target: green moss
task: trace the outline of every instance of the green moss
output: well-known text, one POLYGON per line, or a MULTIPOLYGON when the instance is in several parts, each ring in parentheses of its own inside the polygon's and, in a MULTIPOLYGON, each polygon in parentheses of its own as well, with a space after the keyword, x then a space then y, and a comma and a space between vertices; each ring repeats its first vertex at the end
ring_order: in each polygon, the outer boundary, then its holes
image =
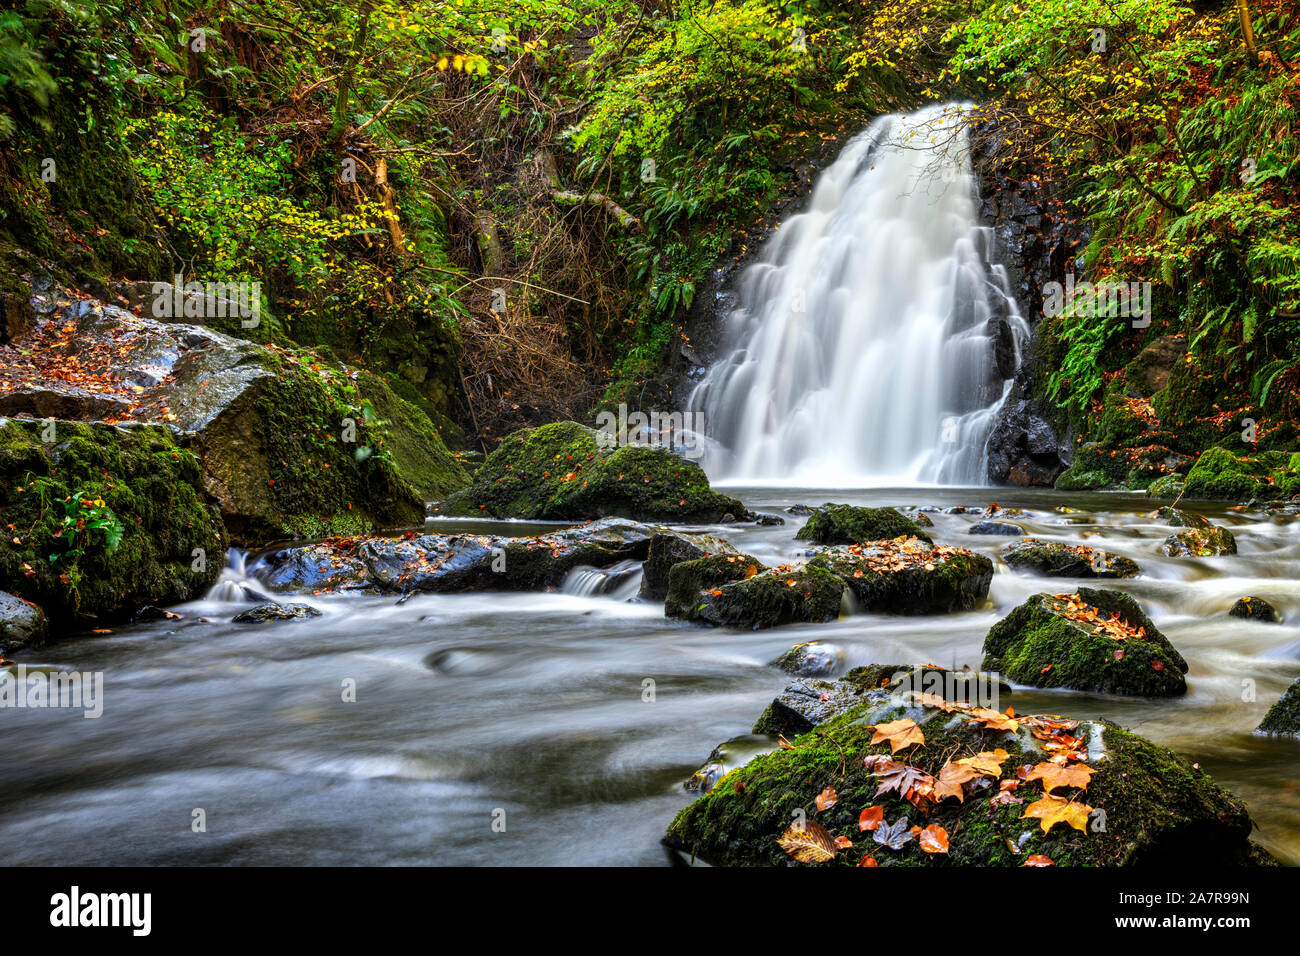
POLYGON ((1204 528, 1188 528, 1170 535, 1163 544, 1161 550, 1168 556, 1202 557, 1237 554, 1237 550, 1234 536, 1227 529, 1219 527, 1206 527, 1204 528))
POLYGON ((1112 483, 1106 472, 1099 470, 1088 470, 1083 463, 1076 462, 1057 478, 1054 487, 1059 490, 1094 490, 1109 487, 1112 483))
POLYGON ((669 575, 669 592, 665 610, 667 615, 723 626, 761 628, 800 622, 822 622, 835 619, 839 613, 844 586, 840 579, 824 569, 807 565, 793 569, 777 569, 750 575, 748 561, 723 554, 675 565, 669 575))
MULTIPOLYGON (((913 562, 898 570, 879 571, 861 554, 835 549, 818 553, 810 562, 812 567, 824 568, 839 577, 852 592, 864 611, 912 615, 944 613, 975 608, 986 598, 993 573, 993 564, 987 557, 963 550, 932 552, 935 556, 924 565, 913 562)), ((869 556, 873 553, 869 545, 862 549, 869 556)))
POLYGON ((1269 470, 1257 459, 1240 457, 1223 448, 1211 448, 1200 455, 1188 474, 1185 490, 1186 497, 1243 501, 1261 496, 1270 497, 1271 491, 1264 479, 1269 470))
POLYGON ((663 448, 633 444, 610 448, 601 441, 602 434, 575 422, 560 422, 509 434, 475 472, 473 485, 439 503, 440 513, 452 515, 486 514, 499 518, 525 518, 545 520, 584 520, 608 515, 643 520, 714 522, 729 514, 738 519, 747 513, 741 502, 713 491, 701 467, 663 448))
POLYGON ((1184 494, 1185 484, 1179 475, 1167 475, 1151 482, 1145 491, 1148 497, 1159 500, 1176 500, 1184 494))
POLYGON ((1188 665, 1134 601, 1120 592, 1079 588, 1079 596, 1104 617, 1117 616, 1135 630, 1141 628, 1146 637, 1121 640, 1064 616, 1064 601, 1047 593, 1033 596, 990 629, 984 641, 983 670, 999 672, 1012 682, 1038 687, 1057 687, 1134 696, 1177 696, 1186 692, 1184 673, 1188 665))
POLYGON ((369 403, 378 422, 376 429, 381 435, 379 447, 387 452, 398 473, 426 500, 432 500, 465 487, 471 482, 464 469, 447 448, 440 431, 422 410, 398 397, 383 379, 363 371, 357 378, 357 388, 363 402, 369 403))
POLYGON ((215 580, 223 563, 225 533, 218 515, 206 502, 198 459, 163 427, 118 428, 107 425, 54 421, 54 441, 42 441, 47 423, 6 420, 0 428, 0 510, 8 530, 0 541, 0 588, 40 605, 55 622, 122 614, 140 605, 184 600, 197 596, 215 580))
POLYGON ((1056 577, 1129 578, 1137 576, 1141 570, 1137 563, 1126 557, 1086 546, 1072 545, 1033 538, 1027 538, 1006 546, 1001 553, 1003 558, 1011 568, 1056 577))
POLYGON ((805 525, 797 533, 796 538, 829 545, 858 543, 896 538, 900 536, 913 536, 928 543, 932 540, 914 521, 891 508, 873 508, 831 503, 827 502, 813 511, 805 525))
POLYGON ((1300 736, 1300 679, 1289 686, 1281 698, 1272 705, 1258 728, 1259 732, 1270 734, 1300 736))

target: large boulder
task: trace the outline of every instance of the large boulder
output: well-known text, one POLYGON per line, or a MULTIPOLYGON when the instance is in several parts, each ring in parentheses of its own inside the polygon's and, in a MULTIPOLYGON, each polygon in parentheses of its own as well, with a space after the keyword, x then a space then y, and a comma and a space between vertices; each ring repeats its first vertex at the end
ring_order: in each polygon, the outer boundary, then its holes
POLYGON ((912 537, 827 548, 820 551, 811 559, 810 566, 825 569, 841 579, 849 588, 862 611, 911 615, 944 613, 975 608, 987 596, 993 573, 991 559, 962 548, 931 545, 912 537))
POLYGON ((1176 557, 1201 557, 1225 555, 1233 555, 1237 553, 1235 538, 1227 528, 1213 526, 1209 527, 1191 527, 1168 536, 1160 548, 1165 555, 1176 557))
POLYGON ((839 616, 845 584, 836 576, 823 568, 808 564, 751 572, 756 564, 747 556, 716 555, 675 565, 670 574, 670 588, 665 607, 665 615, 717 626, 757 629, 802 622, 818 623, 833 620, 839 616))
POLYGON ((700 465, 665 447, 631 444, 612 447, 608 435, 575 422, 560 422, 511 433, 479 466, 469 487, 437 503, 437 513, 452 516, 482 516, 547 520, 584 520, 607 516, 620 516, 636 520, 706 523, 749 516, 742 502, 713 491, 700 465))
POLYGON ((915 537, 926 542, 932 541, 916 522, 891 508, 874 508, 832 503, 828 502, 813 510, 804 526, 796 533, 796 538, 827 545, 850 544, 903 537, 915 537))
POLYGON ((1059 440, 1046 412, 1039 404, 1030 399, 1011 397, 998 411, 986 447, 989 482, 999 485, 1030 486, 1051 486, 1070 463, 1070 451, 1068 444, 1059 440))
POLYGON ((41 607, 55 625, 126 616, 141 606, 188 600, 201 595, 218 577, 227 544, 220 517, 203 494, 201 460, 167 428, 52 421, 0 420, 0 521, 9 529, 0 539, 0 588, 41 607))
POLYGON ((649 600, 662 600, 667 596, 671 568, 677 564, 717 554, 738 555, 738 550, 725 540, 710 535, 679 532, 668 528, 655 533, 651 540, 648 555, 644 563, 641 596, 649 600))
POLYGON ((82 421, 157 423, 182 434, 201 462, 204 488, 217 502, 234 542, 257 546, 272 538, 354 533, 421 523, 426 501, 464 486, 469 480, 426 415, 394 394, 380 378, 335 364, 309 352, 293 352, 245 341, 202 326, 145 318, 94 300, 67 297, 48 308, 19 347, 38 356, 22 384, 0 381, 0 413, 82 421), (80 373, 71 382, 63 371, 72 362, 80 373))
POLYGON ((1258 727, 1257 732, 1271 735, 1290 736, 1300 736, 1300 679, 1289 686, 1281 698, 1273 704, 1258 727))
POLYGON ((48 629, 46 617, 40 608, 33 604, 6 592, 0 591, 0 655, 20 649, 39 646, 44 642, 48 629))
POLYGON ((849 709, 713 780, 710 789, 681 811, 669 827, 664 843, 683 860, 735 866, 787 866, 796 861, 844 866, 1070 866, 1207 865, 1229 867, 1273 862, 1250 841, 1253 824, 1243 804, 1187 759, 1108 722, 1082 722, 1051 715, 1017 716, 930 699, 923 706, 902 704, 888 689, 864 691, 849 709))
POLYGON ((985 638, 983 669, 1000 673, 1013 682, 1036 687, 1060 687, 1099 693, 1154 697, 1176 696, 1185 693, 1187 663, 1131 597, 1118 591, 1080 588, 1078 594, 1033 596, 992 627, 985 638))
POLYGON ((1012 569, 1054 577, 1087 578, 1132 578, 1141 572, 1137 563, 1126 557, 1086 546, 1044 541, 1033 537, 1005 546, 1000 555, 1012 569))
POLYGON ((1253 455, 1239 456, 1222 447, 1212 447, 1203 452, 1191 467, 1186 480, 1185 493, 1188 498, 1218 499, 1244 502, 1253 499, 1285 498, 1300 493, 1300 455, 1277 451, 1262 452, 1253 455))
POLYGON ((605 567, 624 561, 645 560, 656 528, 623 519, 611 518, 530 538, 467 534, 408 534, 402 537, 330 539, 318 544, 283 549, 268 556, 254 572, 261 583, 279 592, 370 590, 384 592, 458 592, 480 590, 535 590, 560 586, 570 571, 580 566, 605 567))

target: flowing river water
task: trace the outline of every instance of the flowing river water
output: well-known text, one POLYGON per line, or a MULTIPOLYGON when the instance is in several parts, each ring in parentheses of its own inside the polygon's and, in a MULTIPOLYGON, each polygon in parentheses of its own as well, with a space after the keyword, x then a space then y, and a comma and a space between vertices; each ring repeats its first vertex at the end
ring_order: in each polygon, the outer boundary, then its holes
MULTIPOLYGON (((743 632, 709 629, 664 619, 662 604, 635 600, 636 569, 623 568, 606 594, 592 575, 573 574, 567 593, 488 593, 414 596, 300 595, 323 612, 320 618, 260 625, 232 624, 232 616, 254 602, 232 587, 218 592, 239 600, 207 600, 176 608, 182 619, 142 623, 16 655, 20 663, 104 674, 104 714, 92 720, 73 710, 10 709, 2 713, 7 758, 0 764, 0 864, 666 864, 660 838, 675 813, 693 797, 681 785, 719 743, 744 734, 790 678, 766 663, 799 641, 833 644, 843 670, 875 661, 979 666, 982 637, 993 623, 1033 592, 1073 590, 1075 582, 1018 575, 999 563, 985 608, 939 617, 850 616, 828 624, 743 632), (356 702, 344 702, 341 687, 355 680, 356 702), (207 831, 191 826, 201 808, 207 831)), ((1286 863, 1300 864, 1300 742, 1257 737, 1251 731, 1300 669, 1300 536, 1294 519, 1193 505, 1237 535, 1239 556, 1208 559, 1166 559, 1157 550, 1169 529, 1144 516, 1153 505, 1139 496, 1000 489, 912 488, 863 491, 730 489, 752 507, 778 514, 789 504, 830 500, 877 505, 1022 507, 1032 514, 1019 522, 1035 537, 1101 546, 1139 561, 1143 576, 1114 584, 1137 598, 1190 663, 1188 695, 1173 700, 1131 700, 1069 692, 1016 689, 1004 702, 1018 711, 1109 718, 1192 758, 1246 801, 1259 828, 1256 839, 1286 863), (1225 611, 1247 593, 1268 599, 1286 616, 1281 625, 1236 620, 1225 611)), ((767 562, 790 560, 804 549, 793 537, 803 519, 787 514, 785 526, 729 525, 711 529, 767 562)), ((978 515, 934 514, 934 539, 994 555, 1010 539, 966 534, 978 515)), ((517 522, 432 523, 431 529, 527 534, 542 528, 517 522)))

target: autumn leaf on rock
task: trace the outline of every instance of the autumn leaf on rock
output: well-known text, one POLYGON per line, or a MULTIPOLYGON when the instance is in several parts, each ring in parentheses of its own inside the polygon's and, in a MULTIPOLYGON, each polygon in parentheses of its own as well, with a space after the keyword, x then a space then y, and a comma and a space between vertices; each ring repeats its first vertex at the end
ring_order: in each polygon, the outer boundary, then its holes
POLYGON ((1047 762, 1037 764, 1026 776, 1025 781, 1039 779, 1043 781, 1044 790, 1049 793, 1059 787, 1077 787, 1081 789, 1087 788, 1093 769, 1081 764, 1062 764, 1047 762))
POLYGON ((914 839, 910 831, 907 817, 902 817, 893 824, 884 823, 874 831, 873 836, 874 841, 895 850, 899 850, 907 843, 914 839))
POLYGON ((984 751, 971 756, 957 760, 957 764, 970 767, 979 773, 997 778, 1001 776, 1001 765, 1009 755, 1004 749, 998 748, 992 751, 984 751))
POLYGON ((811 863, 821 863, 833 859, 837 851, 834 839, 822 825, 812 820, 806 820, 799 824, 792 825, 776 840, 783 849, 798 862, 811 863))
POLYGON ((815 802, 816 808, 818 812, 824 811, 834 806, 838 801, 838 797, 836 792, 833 787, 828 786, 816 797, 815 802))
POLYGON ((912 766, 891 761, 884 761, 876 765, 875 772, 879 781, 876 798, 892 791, 902 798, 911 800, 916 796, 923 800, 933 793, 934 778, 929 774, 912 766))
POLYGON ((914 720, 906 718, 895 721, 874 725, 874 735, 870 743, 875 744, 889 742, 893 753, 910 746, 924 744, 924 736, 914 720))
POLYGON ((927 853, 940 853, 947 854, 949 850, 949 840, 947 831, 937 824, 930 824, 921 831, 918 838, 919 844, 922 850, 927 853))
POLYGON ((878 867, 879 865, 873 856, 867 855, 858 863, 858 867, 878 867))
POLYGON ((950 762, 943 766, 933 786, 935 798, 940 801, 949 797, 956 797, 960 802, 964 802, 965 793, 962 785, 982 775, 971 766, 950 762))
POLYGON ((1037 854, 1033 854, 1026 858, 1022 866, 1031 867, 1047 867, 1055 865, 1054 861, 1045 855, 1037 854))
POLYGON ((837 836, 835 839, 835 846, 839 849, 848 849, 853 847, 853 843, 848 837, 842 836, 837 836))
POLYGON ((971 711, 971 716, 983 725, 984 729, 1017 732, 1019 728, 1019 722, 1009 715, 998 713, 997 711, 985 708, 976 708, 971 711))
POLYGON ((866 831, 875 830, 883 820, 884 810, 883 806, 874 806, 866 808, 862 811, 859 817, 858 826, 860 831, 866 831))
POLYGON ((1085 805, 1054 796, 1049 795, 1025 808, 1024 818, 1038 818, 1043 832, 1049 832, 1056 823, 1064 823, 1082 832, 1087 832, 1087 824, 1092 808, 1085 805))

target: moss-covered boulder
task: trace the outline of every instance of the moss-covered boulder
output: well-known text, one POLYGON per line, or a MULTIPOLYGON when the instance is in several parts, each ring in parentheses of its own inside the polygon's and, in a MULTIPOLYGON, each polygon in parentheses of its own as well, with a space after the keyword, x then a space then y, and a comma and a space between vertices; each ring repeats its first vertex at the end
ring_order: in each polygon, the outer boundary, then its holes
POLYGON ((82 421, 155 423, 194 437, 185 439, 201 461, 204 489, 216 500, 233 542, 257 547, 274 538, 353 534, 423 523, 425 501, 465 486, 468 478, 425 413, 396 396, 381 378, 344 367, 308 351, 289 351, 238 339, 203 326, 157 321, 91 299, 59 297, 19 345, 48 358, 25 383, 0 383, 0 413, 82 421), (74 383, 57 374, 63 360, 76 359, 81 374, 74 383))
POLYGON ((549 520, 584 520, 607 516, 620 516, 636 520, 705 523, 744 518, 749 514, 741 502, 713 491, 700 466, 664 447, 630 444, 611 448, 607 435, 575 422, 560 422, 511 433, 476 470, 473 485, 437 503, 437 512, 444 515, 549 520))
POLYGON ((1137 563, 1124 556, 1085 546, 1029 538, 1009 545, 1002 550, 1001 556, 1012 569, 1054 577, 1087 578, 1129 578, 1137 576, 1141 571, 1137 563))
POLYGON ((1153 481, 1146 489, 1146 495, 1151 498, 1159 500, 1177 500, 1184 494, 1185 484, 1181 476, 1177 475, 1167 475, 1153 481))
POLYGON ((809 564, 750 572, 756 562, 747 556, 715 556, 675 565, 670 574, 670 587, 665 606, 667 616, 719 626, 756 629, 788 624, 834 620, 840 613, 844 584, 838 577, 823 568, 809 564))
POLYGON ((1187 663, 1131 597, 1118 591, 1080 588, 1078 594, 1033 596, 992 627, 984 640, 983 670, 997 672, 1016 683, 1038 687, 1056 687, 1129 696, 1164 697, 1185 694, 1187 663))
POLYGON ((815 641, 796 644, 769 664, 794 676, 809 677, 825 677, 835 672, 840 667, 840 650, 833 645, 815 641))
POLYGON ((1280 623, 1282 619, 1281 615, 1267 600, 1254 596, 1246 596, 1237 600, 1228 612, 1230 616, 1267 623, 1280 623))
POLYGON ((1186 510, 1169 507, 1162 507, 1153 512, 1150 516, 1172 527, 1178 527, 1198 529, 1210 528, 1214 526, 1205 518, 1197 513, 1186 510))
POLYGON ((1186 497, 1238 501, 1284 498, 1300 493, 1300 454, 1277 451, 1265 451, 1254 455, 1240 456, 1225 448, 1215 446, 1202 453, 1188 473, 1185 491, 1186 497))
POLYGON ((0 588, 40 606, 54 623, 123 616, 143 605, 185 600, 199 596, 218 576, 227 542, 221 520, 203 493, 200 460, 164 427, 93 424, 57 421, 32 422, 0 419, 0 520, 10 529, 0 539, 0 588))
POLYGON ((1046 860, 1058 866, 1249 865, 1273 862, 1250 841, 1252 822, 1243 803, 1216 785, 1209 775, 1185 758, 1110 723, 1074 721, 1050 715, 1011 718, 974 707, 900 707, 885 690, 864 693, 855 707, 731 771, 680 812, 670 826, 664 841, 684 863, 693 859, 722 866, 789 866, 795 861, 778 840, 796 848, 811 842, 806 860, 828 866, 1021 866, 1046 860), (896 753, 876 729, 899 731, 899 720, 915 722, 917 734, 896 753), (1052 753, 1067 754, 1068 774, 1050 760, 1052 753), (803 820, 803 834, 788 831, 803 820))
POLYGON ((1198 527, 1188 528, 1170 535, 1165 540, 1161 547, 1162 553, 1174 557, 1203 557, 1225 555, 1233 555, 1237 553, 1235 538, 1229 530, 1221 527, 1212 526, 1202 528, 1198 527))
POLYGON ((1258 727, 1257 732, 1273 735, 1300 736, 1300 679, 1289 686, 1281 698, 1273 704, 1258 727))
POLYGON ((915 537, 928 543, 932 541, 916 522, 892 508, 874 508, 832 503, 828 502, 813 510, 805 524, 796 535, 797 539, 829 545, 850 544, 904 537, 915 537))
POLYGON ((834 547, 819 551, 810 561, 811 566, 825 569, 847 584, 861 611, 911 615, 948 613, 976 608, 987 596, 993 573, 991 559, 962 548, 935 546, 910 537, 834 547))
POLYGON ((0 591, 0 655, 23 648, 40 646, 44 642, 48 629, 47 620, 42 610, 33 604, 6 592, 0 591))
POLYGON ((711 535, 680 532, 669 529, 664 529, 655 533, 651 540, 648 555, 643 566, 643 576, 640 595, 647 600, 662 600, 667 596, 671 568, 677 564, 717 554, 736 556, 740 552, 727 541, 711 535))

